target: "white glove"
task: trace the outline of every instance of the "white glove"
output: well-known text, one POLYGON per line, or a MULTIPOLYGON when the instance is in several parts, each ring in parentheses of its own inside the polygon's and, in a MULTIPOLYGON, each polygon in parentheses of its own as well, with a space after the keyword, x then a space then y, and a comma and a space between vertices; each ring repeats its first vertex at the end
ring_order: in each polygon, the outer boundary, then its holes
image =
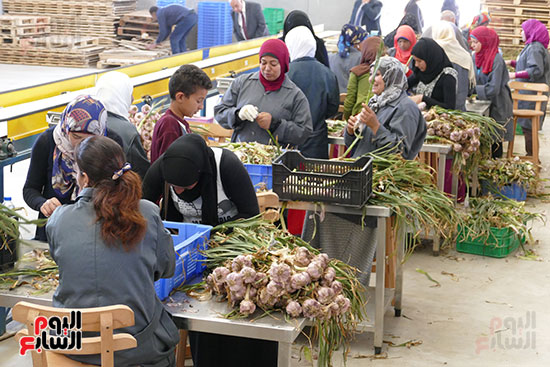
POLYGON ((240 109, 240 110, 238 115, 241 120, 247 120, 251 122, 255 122, 254 121, 257 117, 259 113, 258 108, 253 105, 249 104, 244 106, 240 109))

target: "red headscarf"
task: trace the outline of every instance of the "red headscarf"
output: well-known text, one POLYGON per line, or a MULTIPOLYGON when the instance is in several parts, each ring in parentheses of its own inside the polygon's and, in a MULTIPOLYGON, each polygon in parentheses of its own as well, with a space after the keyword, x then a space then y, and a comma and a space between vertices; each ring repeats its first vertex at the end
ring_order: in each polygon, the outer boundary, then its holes
POLYGON ((495 57, 498 52, 499 42, 499 38, 497 33, 492 29, 483 26, 475 28, 470 35, 475 38, 482 45, 480 51, 475 53, 475 63, 477 68, 481 68, 484 74, 489 74, 492 70, 495 57))
MULTIPOLYGON (((403 25, 398 28, 394 37, 394 47, 396 52, 394 57, 398 59, 403 65, 406 65, 410 58, 412 50, 415 45, 417 41, 415 32, 414 32, 413 28, 407 25, 403 25), (409 41, 411 45, 409 49, 405 51, 401 50, 398 45, 398 41, 401 37, 409 41)), ((408 77, 412 71, 408 70, 407 75, 408 77)))
POLYGON ((279 77, 274 81, 269 81, 265 79, 261 72, 259 73, 260 81, 264 87, 266 91, 275 91, 280 89, 285 79, 285 75, 289 68, 289 52, 285 43, 278 39, 270 39, 263 43, 260 49, 259 55, 260 59, 264 56, 270 56, 274 57, 279 61, 281 69, 281 73, 279 77))

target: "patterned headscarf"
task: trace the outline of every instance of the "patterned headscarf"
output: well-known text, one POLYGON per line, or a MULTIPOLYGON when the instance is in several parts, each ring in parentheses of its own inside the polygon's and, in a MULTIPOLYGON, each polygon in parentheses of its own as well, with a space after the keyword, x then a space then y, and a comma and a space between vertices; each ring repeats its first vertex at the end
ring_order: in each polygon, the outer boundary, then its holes
POLYGON ((404 67, 398 59, 388 56, 380 57, 379 69, 378 70, 381 74, 385 85, 384 90, 380 95, 373 96, 369 101, 368 106, 376 113, 381 108, 399 98, 399 96, 408 88, 404 67))
POLYGON ((345 24, 342 29, 341 34, 339 38, 338 45, 338 52, 341 58, 346 58, 349 56, 350 48, 354 45, 361 43, 368 35, 368 32, 361 27, 350 24, 345 24))
POLYGON ((525 44, 529 44, 533 42, 539 42, 543 45, 545 49, 548 48, 549 40, 549 34, 547 29, 545 25, 538 20, 534 19, 529 19, 522 23, 522 28, 524 32, 525 36, 525 44))
MULTIPOLYGON (((69 132, 79 132, 97 135, 106 135, 106 125, 107 113, 102 103, 89 96, 80 96, 67 105, 61 116, 60 122, 55 128, 53 132, 53 136, 56 146, 53 155, 52 186, 59 198, 66 198, 75 186, 75 173, 74 166, 75 162, 74 151, 74 147, 71 143, 69 137, 69 132)), ((76 189, 71 197, 76 198, 76 189)))

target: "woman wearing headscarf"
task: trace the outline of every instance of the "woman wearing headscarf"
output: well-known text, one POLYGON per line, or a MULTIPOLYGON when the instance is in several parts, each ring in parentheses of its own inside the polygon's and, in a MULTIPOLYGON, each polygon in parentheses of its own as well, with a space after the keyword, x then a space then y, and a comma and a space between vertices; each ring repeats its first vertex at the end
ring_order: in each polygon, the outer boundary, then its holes
MULTIPOLYGON (((511 122, 513 115, 513 103, 510 89, 508 85, 509 79, 508 72, 504 60, 498 50, 499 44, 499 38, 495 30, 482 26, 474 29, 471 34, 472 47, 475 52, 473 56, 475 61, 477 85, 476 90, 477 98, 481 100, 491 100, 490 116, 505 127, 506 131, 503 135, 504 141, 511 141, 514 135, 513 126, 511 122)), ((502 142, 496 142, 492 148, 493 158, 500 158, 502 155, 502 142)))
POLYGON ((107 111, 107 127, 119 135, 124 144, 124 153, 133 170, 143 178, 150 165, 147 155, 142 145, 140 135, 135 127, 129 120, 129 110, 133 100, 133 85, 130 78, 125 74, 117 71, 113 71, 102 75, 97 82, 95 96, 105 107, 107 111))
POLYGON ((372 89, 372 84, 370 80, 370 74, 371 66, 376 59, 377 53, 380 47, 381 39, 378 37, 369 37, 361 43, 361 56, 362 54, 361 64, 351 69, 348 86, 347 95, 344 104, 343 118, 346 122, 350 116, 358 114, 361 111, 363 103, 367 102, 372 89))
MULTIPOLYGON (((543 83, 550 86, 550 57, 547 50, 549 43, 549 34, 546 26, 536 19, 530 19, 522 23, 522 36, 525 46, 520 53, 516 61, 510 60, 506 63, 516 68, 516 72, 510 74, 510 78, 523 82, 538 83, 543 83)), ((526 148, 528 156, 532 155, 532 139, 531 120, 526 118, 518 118, 517 122, 521 125, 525 138, 526 148)), ((535 102, 520 101, 517 108, 524 109, 535 109, 535 102)), ((540 117, 539 128, 541 130, 546 113, 547 102, 543 102, 541 107, 544 114, 540 117)), ((522 91, 522 93, 529 94, 534 94, 535 92, 530 93, 522 91)))
MULTIPOLYGON (((59 124, 44 131, 37 139, 32 149, 29 169, 23 189, 23 196, 26 203, 30 208, 39 212, 39 218, 50 217, 56 208, 64 204, 73 203, 77 196, 78 192, 76 181, 74 149, 78 142, 91 135, 107 135, 106 125, 107 113, 102 103, 89 96, 79 96, 67 105, 61 116, 59 124)), ((45 227, 37 227, 35 240, 47 241, 45 227)))
POLYGON ((424 26, 424 22, 423 18, 422 13, 417 3, 420 0, 410 0, 405 7, 405 11, 404 9, 405 14, 410 14, 416 18, 416 23, 417 23, 419 27, 416 31, 420 34, 424 26))
POLYGON ((481 13, 475 16, 474 17, 469 27, 464 30, 463 31, 463 35, 466 40, 466 41, 470 42, 470 35, 472 31, 476 28, 481 26, 485 26, 485 27, 489 26, 491 19, 489 13, 485 12, 481 12, 481 13))
POLYGON ((412 72, 409 67, 411 60, 411 53, 413 48, 416 44, 417 40, 416 35, 411 27, 406 25, 404 25, 399 27, 394 37, 394 47, 388 51, 389 56, 392 56, 399 60, 404 66, 406 71, 406 77, 410 76, 412 72))
POLYGON ((432 30, 432 37, 443 49, 457 72, 457 81, 456 104, 455 108, 459 110, 466 111, 465 102, 470 90, 475 86, 476 80, 473 62, 470 54, 464 50, 457 40, 455 34, 452 24, 446 21, 441 21, 433 25, 432 30))
POLYGON ((428 108, 437 105, 447 109, 454 109, 456 105, 456 95, 457 73, 445 52, 433 39, 425 38, 421 38, 417 43, 412 50, 412 54, 414 62, 413 73, 408 79, 409 88, 416 94, 410 98, 417 104, 424 102, 428 108))
POLYGON ((324 40, 316 36, 311 22, 308 16, 305 12, 298 10, 292 10, 287 16, 284 22, 283 29, 283 35, 281 39, 284 42, 289 31, 296 27, 301 26, 305 26, 310 30, 314 37, 316 41, 316 49, 315 58, 320 62, 326 66, 330 68, 328 53, 326 49, 324 40))
POLYGON ((338 81, 339 91, 341 93, 346 93, 350 73, 350 69, 357 65, 361 62, 361 53, 358 49, 360 44, 369 34, 361 27, 349 24, 343 26, 338 42, 338 53, 333 53, 329 55, 329 62, 331 71, 335 74, 338 81))
POLYGON ((328 159, 328 135, 326 119, 333 116, 338 112, 339 100, 339 91, 336 77, 332 71, 314 58, 316 44, 312 34, 306 26, 294 27, 287 35, 286 40, 291 62, 287 76, 304 92, 309 104, 313 125, 312 134, 306 142, 298 147, 302 154, 309 158, 328 159))
MULTIPOLYGON (((188 134, 177 139, 170 146, 151 166, 145 177, 143 184, 143 198, 155 202, 163 197, 162 217, 171 221, 200 223, 214 226, 235 219, 253 217, 259 213, 256 195, 248 173, 239 159, 233 152, 220 148, 210 148, 200 136, 195 134, 188 134)), ((241 366, 244 359, 249 366, 277 366, 277 343, 273 342, 244 338, 231 337, 207 333, 189 332, 194 366, 241 366), (216 346, 216 352, 212 354, 212 346, 216 346)))
POLYGON ((394 41, 397 31, 401 26, 406 25, 412 28, 416 36, 422 34, 422 29, 419 25, 416 17, 409 13, 406 13, 402 20, 400 22, 397 28, 395 29, 384 37, 384 43, 386 47, 390 48, 394 47, 394 41))
POLYGON ((372 89, 374 96, 364 105, 360 114, 349 118, 345 134, 345 142, 347 146, 351 145, 357 134, 361 134, 362 138, 357 145, 352 157, 358 157, 379 148, 385 147, 389 148, 397 146, 403 157, 410 160, 415 159, 423 144, 427 129, 425 120, 417 107, 407 96, 407 80, 401 63, 393 57, 385 56, 380 59, 379 68, 373 79, 372 89))
POLYGON ((246 142, 253 141, 263 144, 268 144, 272 143, 269 132, 281 145, 297 147, 306 142, 312 132, 312 121, 308 101, 303 93, 287 76, 289 61, 289 54, 285 43, 277 39, 270 39, 263 43, 259 51, 260 63, 260 71, 242 75, 235 79, 223 97, 221 103, 214 108, 216 121, 225 128, 234 130, 232 142, 246 142))
MULTIPOLYGON (((100 307, 122 304, 132 308, 136 324, 123 330, 136 338, 138 347, 114 353, 114 363, 118 366, 150 366, 167 367, 175 365, 174 350, 179 340, 178 329, 154 291, 154 280, 173 276, 175 267, 175 257, 174 246, 170 235, 163 225, 157 205, 141 199, 141 180, 126 160, 122 148, 111 139, 101 136, 94 136, 84 139, 77 147, 75 153, 76 182, 80 189, 76 203, 58 208, 49 219, 46 228, 51 256, 59 267, 59 285, 53 297, 53 306, 64 308, 81 308, 100 307)), ((88 364, 101 365, 100 354, 81 356, 69 357, 88 364)))

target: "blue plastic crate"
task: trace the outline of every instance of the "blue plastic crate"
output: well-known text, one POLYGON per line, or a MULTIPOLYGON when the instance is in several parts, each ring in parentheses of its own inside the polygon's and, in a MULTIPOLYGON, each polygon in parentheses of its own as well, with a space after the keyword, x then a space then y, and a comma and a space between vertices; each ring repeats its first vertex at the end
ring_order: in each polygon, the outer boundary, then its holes
POLYGON ((164 7, 169 5, 176 4, 184 6, 186 5, 186 0, 157 0, 157 6, 160 7, 164 7))
POLYGON ((490 192, 494 195, 510 199, 517 201, 525 201, 527 194, 527 188, 523 187, 516 183, 513 183, 510 185, 505 186, 496 188, 494 183, 489 183, 486 181, 481 181, 482 189, 482 194, 486 194, 490 192), (497 190, 497 192, 494 191, 497 190))
POLYGON ((170 278, 158 280, 155 284, 155 289, 159 298, 162 300, 166 298, 172 290, 188 282, 195 277, 202 274, 206 267, 201 261, 204 257, 199 250, 205 250, 210 237, 211 226, 188 223, 180 223, 163 221, 165 228, 178 231, 172 237, 176 254, 176 263, 174 276, 170 278))
POLYGON ((198 2, 198 19, 197 42, 197 48, 204 48, 231 43, 232 39, 233 25, 231 15, 231 8, 228 2, 198 2))
POLYGON ((252 182, 256 189, 260 183, 265 183, 268 190, 271 190, 273 185, 272 169, 272 165, 246 164, 244 165, 248 172, 252 182))

